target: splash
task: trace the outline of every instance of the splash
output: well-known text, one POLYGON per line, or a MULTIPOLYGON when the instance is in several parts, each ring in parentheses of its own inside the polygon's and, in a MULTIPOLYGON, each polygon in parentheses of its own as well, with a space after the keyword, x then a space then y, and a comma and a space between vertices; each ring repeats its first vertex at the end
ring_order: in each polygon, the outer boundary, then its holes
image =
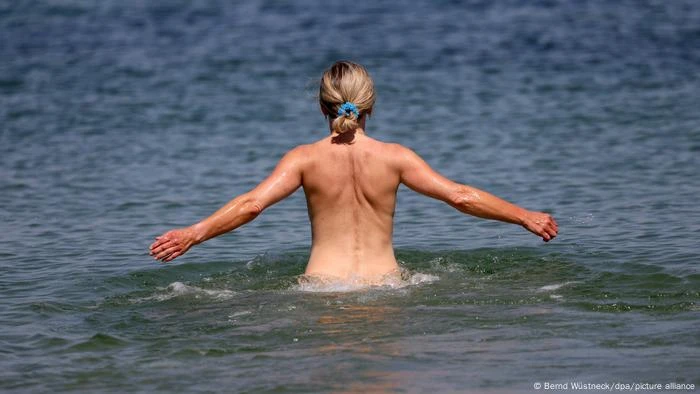
POLYGON ((135 303, 139 303, 149 301, 157 301, 159 302, 169 300, 178 297, 193 297, 196 299, 207 297, 216 300, 222 300, 229 299, 235 295, 235 292, 230 290, 210 290, 188 285, 178 281, 176 281, 163 288, 158 288, 159 293, 151 296, 139 298, 133 301, 135 303))
POLYGON ((567 282, 559 283, 548 285, 543 286, 538 289, 538 291, 552 291, 557 290, 567 285, 579 282, 569 281, 567 282))
POLYGON ((588 213, 578 216, 572 216, 568 217, 568 218, 571 223, 578 224, 589 224, 593 222, 594 220, 594 216, 592 213, 588 213))
POLYGON ((372 281, 362 278, 356 277, 352 277, 345 279, 331 276, 303 275, 298 276, 298 285, 291 286, 293 290, 308 292, 346 292, 359 291, 373 289, 398 289, 413 285, 417 285, 425 283, 431 283, 437 281, 439 276, 421 273, 411 273, 406 269, 402 267, 399 270, 386 274, 377 280, 372 281))

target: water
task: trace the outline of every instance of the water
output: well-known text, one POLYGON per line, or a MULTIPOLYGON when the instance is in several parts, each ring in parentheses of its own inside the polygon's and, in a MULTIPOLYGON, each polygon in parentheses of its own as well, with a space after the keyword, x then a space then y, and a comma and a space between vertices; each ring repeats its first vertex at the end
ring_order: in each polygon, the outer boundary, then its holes
POLYGON ((0 354, 0 390, 10 392, 386 392, 531 392, 534 382, 700 383, 700 271, 698 194, 700 190, 700 7, 696 1, 426 2, 422 4, 381 1, 348 3, 251 1, 235 5, 212 1, 63 1, 0 3, 0 354), (407 273, 404 284, 361 290, 308 287, 296 283, 308 257, 310 234, 303 195, 300 191, 242 229, 198 247, 169 266, 158 265, 146 254, 153 237, 172 227, 191 224, 262 180, 288 148, 320 138, 328 131, 313 96, 323 68, 344 57, 364 63, 375 78, 379 100, 368 126, 369 135, 410 146, 447 177, 487 190, 529 208, 552 212, 559 222, 561 235, 548 245, 515 226, 469 218, 443 204, 399 189, 394 246, 407 273))

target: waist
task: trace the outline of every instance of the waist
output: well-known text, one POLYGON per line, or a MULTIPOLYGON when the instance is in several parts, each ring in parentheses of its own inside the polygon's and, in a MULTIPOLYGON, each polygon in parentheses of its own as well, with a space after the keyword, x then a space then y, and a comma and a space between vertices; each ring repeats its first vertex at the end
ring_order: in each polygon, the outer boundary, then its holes
POLYGON ((357 280, 370 281, 381 280, 386 275, 397 272, 399 268, 391 246, 377 250, 333 248, 313 246, 310 258, 306 268, 305 275, 321 277, 327 277, 345 281, 350 280, 357 280))

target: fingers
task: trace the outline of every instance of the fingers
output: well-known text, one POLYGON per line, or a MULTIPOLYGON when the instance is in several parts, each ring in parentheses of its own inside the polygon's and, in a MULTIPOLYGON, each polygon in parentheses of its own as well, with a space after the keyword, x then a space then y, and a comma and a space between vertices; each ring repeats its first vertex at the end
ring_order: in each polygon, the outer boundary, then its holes
POLYGON ((558 234, 558 226, 555 220, 550 215, 547 221, 543 227, 542 232, 543 241, 547 242, 555 238, 558 234))
POLYGON ((170 247, 161 251, 154 256, 155 259, 164 261, 173 254, 177 252, 181 251, 181 249, 180 245, 174 245, 170 247))
POLYGON ((182 253, 181 251, 177 251, 175 252, 163 260, 162 261, 166 263, 172 260, 181 255, 182 255, 182 253))
POLYGON ((169 241, 170 241, 170 239, 166 237, 164 236, 166 235, 162 235, 158 237, 156 237, 156 239, 149 247, 152 252, 155 248, 156 248, 169 241))
POLYGON ((156 238, 156 240, 149 246, 149 250, 153 250, 154 248, 158 246, 159 242, 158 238, 156 238))
POLYGON ((158 254, 162 251, 174 245, 175 243, 176 242, 168 239, 166 240, 159 240, 154 243, 151 247, 150 254, 154 256, 158 254))

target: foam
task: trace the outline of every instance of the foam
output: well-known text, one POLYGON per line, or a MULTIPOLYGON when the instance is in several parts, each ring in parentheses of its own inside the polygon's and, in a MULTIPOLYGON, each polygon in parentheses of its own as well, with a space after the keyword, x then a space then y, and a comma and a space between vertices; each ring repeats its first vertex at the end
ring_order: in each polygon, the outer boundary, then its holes
MULTIPOLYGON (((565 286, 574 283, 578 283, 575 281, 566 281, 568 282, 558 283, 543 286, 537 289, 538 292, 553 292, 565 286)), ((562 295, 554 293, 549 294, 550 299, 555 300, 560 302, 565 300, 562 295)))
POLYGON ((578 282, 568 281, 570 282, 565 282, 556 284, 546 285, 539 288, 538 291, 552 291, 557 290, 564 286, 568 285, 569 284, 576 283, 578 282))
POLYGON ((185 296, 193 296, 198 299, 204 297, 208 297, 217 300, 221 300, 228 299, 234 296, 235 292, 230 290, 212 290, 204 289, 194 286, 187 285, 181 282, 176 281, 163 288, 158 288, 161 293, 146 297, 136 299, 134 303, 138 303, 146 301, 164 301, 178 297, 185 296))
POLYGON ((439 276, 421 273, 416 273, 410 274, 406 269, 404 269, 384 275, 379 280, 369 281, 363 278, 351 277, 346 279, 329 276, 307 275, 302 275, 298 277, 298 284, 293 286, 291 289, 306 292, 348 292, 373 289, 398 289, 413 285, 417 285, 425 283, 430 283, 439 280, 439 276))

